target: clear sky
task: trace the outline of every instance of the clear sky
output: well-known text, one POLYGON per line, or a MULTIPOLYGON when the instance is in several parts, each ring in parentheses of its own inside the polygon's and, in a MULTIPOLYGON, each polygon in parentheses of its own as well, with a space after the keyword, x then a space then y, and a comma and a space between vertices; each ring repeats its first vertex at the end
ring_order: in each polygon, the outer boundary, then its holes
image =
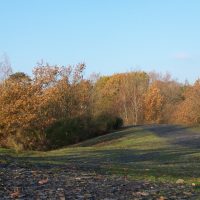
POLYGON ((15 71, 23 71, 30 74, 37 61, 42 59, 51 64, 58 64, 62 65, 75 64, 81 62, 85 62, 87 66, 86 73, 99 72, 102 74, 110 74, 120 72, 125 72, 131 69, 150 71, 154 70, 158 72, 169 72, 180 81, 187 79, 192 82, 200 76, 200 0, 0 0, 0 55, 6 52, 15 71))

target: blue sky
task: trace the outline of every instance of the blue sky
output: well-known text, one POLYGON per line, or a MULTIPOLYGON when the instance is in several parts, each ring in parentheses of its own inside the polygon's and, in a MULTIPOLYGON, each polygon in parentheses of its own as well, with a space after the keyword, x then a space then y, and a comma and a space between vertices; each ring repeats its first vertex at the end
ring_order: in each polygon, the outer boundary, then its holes
POLYGON ((139 70, 163 72, 169 72, 181 82, 187 78, 191 83, 200 76, 200 0, 169 0, 165 1, 159 0, 0 0, 0 55, 6 52, 15 71, 23 71, 30 74, 32 69, 38 61, 42 59, 51 64, 58 64, 62 65, 75 64, 81 62, 85 62, 87 66, 86 75, 95 72, 99 72, 102 74, 109 74, 134 70, 139 70))

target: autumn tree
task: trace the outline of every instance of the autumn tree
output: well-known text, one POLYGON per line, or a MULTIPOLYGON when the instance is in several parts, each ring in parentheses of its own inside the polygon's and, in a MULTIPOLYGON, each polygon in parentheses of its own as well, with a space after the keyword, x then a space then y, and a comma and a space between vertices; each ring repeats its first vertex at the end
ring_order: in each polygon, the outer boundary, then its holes
POLYGON ((144 72, 131 72, 125 74, 122 80, 120 92, 121 107, 125 116, 126 124, 142 124, 144 119, 144 95, 145 93, 148 88, 149 83, 149 79, 148 75, 144 72))
POLYGON ((149 123, 171 123, 178 122, 182 123, 199 124, 200 122, 199 97, 200 85, 198 80, 194 85, 186 85, 179 83, 171 78, 169 74, 164 76, 153 73, 148 74, 141 71, 135 71, 124 73, 115 74, 108 76, 93 76, 94 78, 84 79, 85 64, 80 63, 75 66, 52 66, 47 63, 40 62, 33 70, 32 76, 28 76, 22 72, 12 74, 6 73, 0 84, 0 146, 18 147, 28 149, 56 148, 62 146, 78 142, 85 139, 99 135, 104 134, 108 131, 122 126, 124 120, 124 125, 133 125, 149 123))
MULTIPOLYGON (((31 78, 23 73, 16 73, 8 77, 0 87, 1 96, 0 97, 0 137, 6 146, 6 139, 15 137, 19 133, 24 136, 20 138, 30 138, 35 137, 39 133, 41 139, 45 142, 45 130, 54 123, 59 120, 76 117, 82 115, 88 110, 89 94, 90 84, 88 81, 84 80, 82 74, 85 66, 81 64, 74 67, 67 67, 49 66, 48 64, 43 66, 37 66, 33 71, 33 77, 31 78)), ((24 145, 28 141, 23 141, 24 145)), ((29 142, 29 146, 31 146, 31 142, 29 142)))
POLYGON ((163 100, 163 96, 161 94, 159 89, 156 84, 152 84, 154 85, 151 85, 147 92, 145 96, 145 118, 146 122, 151 123, 160 123, 162 118, 162 114, 163 100))
POLYGON ((200 100, 199 102, 200 96, 200 80, 197 80, 193 86, 188 86, 185 91, 184 94, 184 98, 183 102, 179 105, 176 111, 175 118, 177 123, 192 124, 199 125, 200 123, 200 100))
POLYGON ((150 79, 150 85, 156 85, 159 90, 163 100, 162 103, 161 118, 162 123, 173 123, 174 121, 174 113, 176 110, 176 108, 183 100, 184 85, 181 83, 180 83, 173 79, 169 73, 164 74, 164 75, 153 72, 152 71, 149 75, 150 79))
POLYGON ((128 72, 130 73, 113 74, 115 75, 101 77, 96 83, 94 87, 94 105, 95 109, 94 109, 97 113, 102 112, 106 112, 110 113, 115 114, 123 118, 125 124, 136 124, 143 123, 143 104, 144 94, 148 87, 149 82, 147 73, 142 72, 128 72))
POLYGON ((38 66, 33 70, 34 78, 34 84, 38 87, 42 89, 41 91, 47 103, 45 105, 44 110, 52 117, 57 120, 63 119, 69 117, 74 117, 82 114, 88 108, 89 96, 90 85, 89 81, 83 79, 83 72, 85 68, 85 64, 79 64, 75 67, 69 66, 65 67, 49 66, 48 65, 44 66, 38 66))
POLYGON ((17 137, 20 137, 24 139, 22 143, 25 143, 22 145, 32 145, 33 140, 29 140, 28 138, 32 138, 32 131, 36 129, 37 130, 44 122, 38 116, 40 101, 38 101, 37 91, 35 89, 33 85, 30 77, 23 73, 15 73, 5 80, 5 82, 0 89, 1 94, 0 99, 0 119, 1 127, 0 132, 1 130, 0 137, 2 138, 1 142, 4 145, 9 146, 13 144, 13 140, 17 140, 17 137))
POLYGON ((93 88, 92 99, 93 99, 92 104, 92 112, 94 116, 96 116, 103 112, 110 112, 112 108, 113 105, 112 104, 114 98, 110 92, 110 88, 108 88, 109 82, 111 78, 112 77, 107 76, 103 76, 98 79, 98 81, 94 84, 93 88))

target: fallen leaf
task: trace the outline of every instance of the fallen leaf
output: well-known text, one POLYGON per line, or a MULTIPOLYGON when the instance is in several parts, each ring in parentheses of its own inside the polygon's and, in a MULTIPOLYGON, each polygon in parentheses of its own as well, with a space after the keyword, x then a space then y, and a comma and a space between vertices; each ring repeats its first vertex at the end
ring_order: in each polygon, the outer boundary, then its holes
POLYGON ((38 182, 41 186, 42 185, 48 183, 48 178, 44 179, 43 179, 38 182))
POLYGON ((20 194, 20 192, 18 188, 16 188, 15 191, 10 194, 11 198, 18 198, 20 194))
POLYGON ((38 175, 37 174, 37 171, 31 171, 34 176, 38 175))

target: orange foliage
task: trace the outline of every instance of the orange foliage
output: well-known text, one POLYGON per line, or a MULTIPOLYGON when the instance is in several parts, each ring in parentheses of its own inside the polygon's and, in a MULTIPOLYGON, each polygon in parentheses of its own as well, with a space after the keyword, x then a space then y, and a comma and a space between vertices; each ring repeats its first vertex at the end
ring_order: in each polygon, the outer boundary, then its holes
POLYGON ((83 73, 85 68, 85 64, 79 64, 74 67, 70 66, 64 67, 44 65, 42 63, 33 69, 33 76, 30 77, 23 73, 15 73, 4 79, 0 84, 0 146, 16 146, 15 142, 24 138, 22 146, 47 145, 48 128, 51 140, 57 139, 57 130, 60 130, 61 139, 62 145, 67 144, 62 140, 68 138, 71 142, 78 141, 84 138, 97 135, 113 128, 122 125, 121 117, 126 125, 150 123, 169 123, 173 122, 193 124, 200 124, 200 81, 198 81, 192 86, 185 86, 171 79, 169 75, 163 77, 154 73, 148 74, 144 72, 137 71, 106 76, 99 77, 92 81, 83 78, 83 73), (81 135, 82 129, 87 136, 81 135), (78 128, 81 127, 81 132, 78 128))
POLYGON ((161 114, 163 103, 163 97, 160 93, 160 91, 156 84, 153 84, 149 89, 145 96, 145 118, 147 122, 154 123, 160 123, 161 119, 161 114))
POLYGON ((183 101, 178 107, 175 114, 176 120, 178 123, 193 124, 199 125, 200 123, 200 80, 197 80, 193 86, 188 86, 184 94, 184 99, 183 101))

